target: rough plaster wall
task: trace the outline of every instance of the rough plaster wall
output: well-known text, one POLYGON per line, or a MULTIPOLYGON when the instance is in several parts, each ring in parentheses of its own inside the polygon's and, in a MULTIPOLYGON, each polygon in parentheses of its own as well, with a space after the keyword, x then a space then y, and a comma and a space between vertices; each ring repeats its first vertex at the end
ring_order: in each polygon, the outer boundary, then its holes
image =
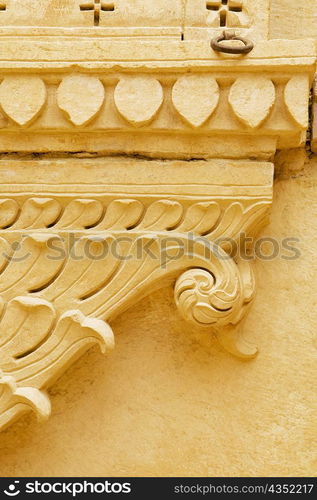
POLYGON ((269 35, 270 38, 284 38, 288 39, 307 38, 317 38, 317 0, 271 0, 270 26, 269 35))
POLYGON ((276 182, 274 206, 271 225, 267 227, 266 234, 279 240, 289 236, 300 237, 301 259, 290 261, 257 262, 258 296, 246 324, 247 337, 256 341, 260 349, 260 356, 253 362, 240 362, 223 351, 208 334, 192 330, 177 315, 170 289, 155 294, 120 317, 113 326, 116 334, 117 347, 107 360, 94 350, 80 360, 53 388, 53 417, 41 427, 29 416, 0 435, 0 475, 77 475, 81 476, 128 475, 247 475, 290 476, 315 475, 317 467, 316 444, 316 424, 317 296, 316 236, 317 204, 317 159, 310 162, 302 172, 276 182))

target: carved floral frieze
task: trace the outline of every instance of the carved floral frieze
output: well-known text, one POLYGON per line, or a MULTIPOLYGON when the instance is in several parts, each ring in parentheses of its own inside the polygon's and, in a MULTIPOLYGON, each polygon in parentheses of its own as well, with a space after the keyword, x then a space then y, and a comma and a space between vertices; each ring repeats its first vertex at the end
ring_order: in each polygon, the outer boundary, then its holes
POLYGON ((46 391, 71 363, 96 342, 104 352, 114 347, 114 336, 109 325, 118 314, 154 290, 169 285, 174 286, 176 305, 181 315, 189 322, 214 332, 227 350, 245 359, 256 356, 256 347, 246 344, 233 327, 241 323, 253 299, 255 284, 250 262, 229 254, 228 239, 239 244, 241 234, 254 237, 267 221, 272 199, 272 164, 248 161, 164 162, 120 158, 106 160, 2 161, 0 167, 0 234, 1 256, 0 292, 2 313, 0 325, 0 427, 4 427, 31 408, 42 419, 50 415, 50 402, 46 391), (10 182, 6 181, 9 170, 10 182))
POLYGON ((207 41, 179 42, 134 42, 132 51, 128 44, 103 38, 96 40, 85 37, 39 37, 15 39, 0 37, 0 152, 21 151, 38 152, 83 151, 107 154, 124 153, 171 158, 246 158, 271 159, 277 149, 297 147, 305 143, 308 124, 308 105, 315 64, 315 47, 309 42, 283 41, 276 48, 272 42, 260 41, 248 56, 230 56, 214 52, 207 41))
POLYGON ((309 96, 310 83, 308 74, 290 76, 280 75, 270 78, 266 76, 248 74, 240 76, 215 75, 210 73, 186 74, 180 77, 161 74, 159 78, 147 75, 113 75, 107 78, 75 73, 62 78, 59 83, 51 84, 38 76, 20 75, 4 77, 0 86, 0 104, 3 114, 8 120, 2 119, 1 130, 14 130, 15 126, 28 127, 32 124, 32 130, 48 130, 58 127, 60 131, 70 131, 74 127, 85 127, 85 131, 122 129, 131 131, 131 127, 152 129, 159 133, 161 129, 193 133, 193 129, 199 129, 203 126, 204 133, 216 132, 223 133, 228 129, 232 133, 241 134, 246 131, 250 134, 262 135, 266 133, 292 135, 306 129, 308 125, 307 101, 309 96), (285 107, 285 119, 276 124, 276 108, 285 107), (300 94, 301 102, 294 103, 294 90, 300 94), (253 113, 256 106, 257 114, 253 113))

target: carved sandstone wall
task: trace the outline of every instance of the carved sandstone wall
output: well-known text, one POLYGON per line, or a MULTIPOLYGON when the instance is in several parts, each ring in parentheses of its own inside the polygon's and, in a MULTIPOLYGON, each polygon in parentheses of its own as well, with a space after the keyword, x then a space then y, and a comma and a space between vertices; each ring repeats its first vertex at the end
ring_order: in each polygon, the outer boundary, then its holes
POLYGON ((242 362, 223 352, 209 334, 194 330, 177 316, 171 290, 167 289, 156 293, 121 316, 113 325, 116 335, 116 348, 107 359, 94 349, 85 356, 56 384, 51 392, 54 411, 49 421, 41 427, 32 416, 27 416, 1 435, 1 472, 10 475, 102 475, 106 474, 131 475, 314 475, 316 470, 314 451, 316 406, 315 385, 317 302, 315 254, 316 236, 311 219, 317 215, 317 161, 311 160, 299 174, 275 182, 275 202, 270 224, 264 233, 279 240, 290 233, 300 238, 302 257, 296 261, 257 262, 258 294, 245 326, 246 337, 259 345, 260 353, 254 362, 242 362), (285 219, 290 227, 285 229, 285 219))
MULTIPOLYGON (((94 348, 82 357, 50 390, 53 409, 51 418, 42 426, 29 414, 0 434, 0 469, 2 475, 66 475, 71 476, 142 475, 315 475, 317 466, 316 447, 316 412, 315 381, 317 350, 317 281, 316 258, 317 244, 315 222, 317 214, 317 160, 312 156, 305 158, 305 147, 288 151, 287 147, 298 146, 304 125, 288 116, 288 121, 278 122, 281 146, 287 150, 277 155, 273 205, 270 223, 261 234, 281 240, 290 236, 299 239, 300 258, 290 261, 279 258, 272 261, 256 260, 257 296, 244 325, 245 337, 257 345, 260 352, 255 360, 245 362, 231 356, 220 347, 214 336, 188 324, 178 315, 171 287, 155 292, 111 322, 116 338, 116 349, 105 358, 94 348)), ((312 19, 316 12, 310 5, 298 12, 298 1, 272 0, 269 30, 271 38, 304 38, 317 36, 312 19), (285 18, 293 8, 298 22, 293 34, 285 22, 277 24, 279 14, 285 18)), ((23 144, 35 144, 37 135, 18 130, 18 121, 10 122, 9 138, 4 147, 12 147, 16 135, 23 144)), ((180 2, 175 2, 175 11, 171 12, 167 37, 177 37, 180 2)), ((256 17, 262 30, 269 13, 266 2, 257 2, 260 6, 256 17)), ((54 3, 55 26, 61 26, 60 5, 71 8, 72 0, 54 3)), ((259 148, 262 130, 257 123, 250 133, 252 147, 259 148)), ((194 18, 186 36, 202 36, 200 29, 201 18, 194 18)), ((81 27, 92 22, 91 12, 85 11, 85 24, 78 13, 71 21, 81 27)), ((262 155, 267 160, 276 146, 275 141, 265 140, 262 155)), ((77 116, 64 117, 57 115, 70 134, 77 116)), ((149 12, 143 12, 140 27, 146 19, 160 27, 160 18, 149 12)), ((53 75, 48 77, 50 97, 62 80, 53 75)), ((172 123, 187 134, 188 121, 173 117, 172 123)), ((216 127, 232 129, 233 116, 216 127)), ((22 8, 15 13, 19 20, 28 18, 22 8)), ((284 106, 281 90, 278 94, 278 109, 284 106)), ((38 126, 48 126, 45 116, 39 118, 38 126)), ((237 122, 235 131, 238 145, 241 123, 237 122)), ((264 125, 265 133, 271 134, 275 126, 271 127, 264 125)), ((252 155, 247 144, 243 156, 252 155)), ((57 116, 55 96, 51 102, 57 116)), ((289 109, 297 109, 288 98, 289 109)), ((163 103, 166 116, 170 113, 163 103)), ((193 170, 198 162, 191 161, 193 170)), ((119 103, 110 99, 113 107, 119 103)), ((220 148, 220 158, 226 148, 220 148)), ((42 19, 39 8, 35 13, 42 19)), ((10 104, 3 98, 4 107, 10 104)))

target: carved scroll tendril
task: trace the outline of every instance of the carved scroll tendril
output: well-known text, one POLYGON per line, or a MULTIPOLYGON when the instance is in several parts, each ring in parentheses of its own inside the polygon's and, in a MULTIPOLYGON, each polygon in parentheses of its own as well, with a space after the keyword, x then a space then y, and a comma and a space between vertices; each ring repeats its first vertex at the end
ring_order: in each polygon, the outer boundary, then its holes
POLYGON ((253 345, 244 340, 241 330, 241 324, 237 329, 236 327, 243 319, 254 297, 255 285, 252 269, 248 262, 240 262, 237 266, 231 258, 230 265, 226 267, 222 267, 222 271, 228 270, 227 276, 217 276, 204 269, 196 268, 185 271, 178 279, 175 286, 175 299, 178 309, 185 320, 199 327, 208 327, 214 330, 221 345, 232 354, 244 359, 253 359, 257 354, 257 348, 253 345), (234 267, 238 270, 237 274, 232 272, 234 267))

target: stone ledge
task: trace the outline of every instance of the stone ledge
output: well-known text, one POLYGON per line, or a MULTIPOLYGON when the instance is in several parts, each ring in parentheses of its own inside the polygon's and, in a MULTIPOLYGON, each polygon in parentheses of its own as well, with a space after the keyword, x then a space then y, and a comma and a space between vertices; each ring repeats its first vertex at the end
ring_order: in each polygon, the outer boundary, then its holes
POLYGON ((101 37, 77 36, 75 31, 73 37, 34 36, 34 32, 31 28, 28 36, 17 36, 16 29, 12 36, 6 35, 0 38, 0 68, 23 68, 25 63, 30 68, 37 67, 41 69, 50 68, 61 68, 75 63, 84 68, 117 69, 121 68, 148 69, 182 70, 194 67, 198 71, 203 68, 214 68, 236 72, 252 67, 256 70, 266 65, 270 65, 270 70, 287 68, 295 71, 300 67, 304 70, 313 72, 313 67, 316 63, 316 49, 314 40, 278 40, 260 41, 256 43, 254 49, 246 56, 234 56, 227 54, 215 53, 210 46, 210 41, 193 40, 189 41, 177 41, 155 40, 116 41, 101 37))

